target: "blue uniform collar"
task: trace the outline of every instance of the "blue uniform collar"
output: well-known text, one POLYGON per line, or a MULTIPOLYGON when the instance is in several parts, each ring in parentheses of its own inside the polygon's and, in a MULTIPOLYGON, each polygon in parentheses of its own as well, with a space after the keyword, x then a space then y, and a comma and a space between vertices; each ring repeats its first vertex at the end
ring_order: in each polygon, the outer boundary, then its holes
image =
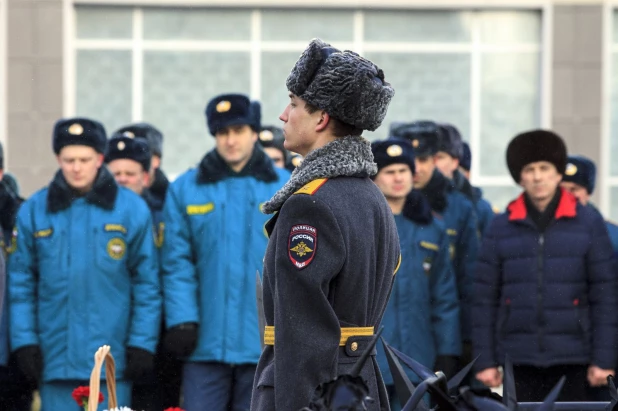
POLYGON ((421 188, 421 192, 429 202, 431 209, 441 214, 448 206, 447 194, 455 189, 452 182, 442 175, 436 167, 430 180, 425 187, 421 188))
POLYGON ((214 183, 232 177, 242 177, 249 176, 264 182, 274 182, 278 180, 278 176, 270 159, 256 143, 251 157, 248 163, 241 171, 237 173, 233 171, 215 149, 206 154, 198 166, 197 179, 197 184, 205 184, 214 183))
MULTIPOLYGON (((107 210, 113 209, 118 191, 118 187, 112 175, 105 167, 101 167, 95 181, 93 187, 84 197, 86 201, 91 204, 107 210)), ((58 170, 48 188, 47 199, 47 210, 52 213, 56 213, 69 208, 74 200, 79 197, 66 181, 61 170, 58 170)))
POLYGON ((151 210, 155 211, 159 211, 163 210, 164 202, 158 197, 153 194, 150 189, 145 189, 142 194, 142 197, 145 201, 151 210))
POLYGON ((429 203, 425 197, 417 190, 412 190, 407 197, 403 208, 402 215, 406 218, 414 222, 422 225, 426 225, 432 222, 433 217, 429 203))

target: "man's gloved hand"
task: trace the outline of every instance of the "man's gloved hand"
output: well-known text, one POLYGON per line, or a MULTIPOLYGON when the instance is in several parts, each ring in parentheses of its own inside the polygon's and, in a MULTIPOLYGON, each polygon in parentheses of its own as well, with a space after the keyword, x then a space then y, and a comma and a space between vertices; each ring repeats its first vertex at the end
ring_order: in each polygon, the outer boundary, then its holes
POLYGON ((198 333, 198 328, 196 323, 184 323, 173 327, 168 330, 164 342, 164 349, 179 358, 185 358, 192 354, 197 345, 198 333))
POLYGON ((459 358, 456 356, 440 355, 436 357, 435 365, 434 367, 435 371, 442 371, 448 379, 449 379, 455 375, 459 361, 459 358))
POLYGON ((34 383, 40 381, 43 369, 43 361, 41 349, 38 345, 28 345, 20 348, 14 352, 17 364, 19 368, 29 382, 34 383))
POLYGON ((127 347, 126 352, 126 367, 124 373, 124 378, 133 381, 138 381, 153 373, 154 371, 154 354, 140 348, 132 347, 127 347))

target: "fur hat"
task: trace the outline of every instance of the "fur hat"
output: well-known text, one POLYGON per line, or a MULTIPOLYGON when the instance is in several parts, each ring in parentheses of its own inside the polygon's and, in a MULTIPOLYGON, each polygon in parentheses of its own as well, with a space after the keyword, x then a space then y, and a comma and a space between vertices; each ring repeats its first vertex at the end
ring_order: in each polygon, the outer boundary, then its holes
POLYGON ((288 171, 293 172, 302 162, 304 158, 303 156, 297 153, 293 152, 289 152, 288 160, 285 166, 285 167, 288 171))
POLYGON ((81 145, 91 147, 101 154, 105 152, 107 140, 106 133, 103 125, 98 121, 87 118, 76 118, 59 119, 54 126, 52 144, 54 153, 58 155, 64 146, 73 145, 81 145))
POLYGON ((118 159, 129 159, 134 161, 140 163, 145 171, 149 171, 150 169, 152 155, 148 145, 145 139, 128 137, 127 136, 119 135, 109 140, 107 150, 105 154, 105 163, 109 163, 118 159))
POLYGON ((374 157, 374 161, 378 167, 378 172, 383 168, 393 164, 405 164, 409 166, 412 173, 415 174, 415 165, 413 148, 408 141, 396 139, 391 139, 379 141, 374 141, 371 146, 374 157))
POLYGON ((376 130, 381 124, 386 114, 388 106, 394 94, 394 89, 385 81, 383 71, 370 61, 351 51, 341 51, 335 48, 319 39, 313 39, 298 60, 287 79, 286 83, 287 89, 306 102, 323 110, 338 120, 363 130, 376 130))
POLYGON ((285 139, 284 138, 283 131, 281 128, 273 126, 263 126, 261 131, 258 134, 258 141, 261 146, 265 148, 269 148, 270 147, 275 148, 282 152, 284 161, 284 163, 287 163, 288 157, 288 151, 285 149, 284 144, 285 139))
POLYGON ((140 123, 136 123, 125 126, 117 130, 112 137, 113 138, 122 135, 133 138, 141 138, 146 140, 149 146, 151 153, 159 157, 162 157, 163 141, 163 135, 159 130, 149 123, 142 122, 140 123))
POLYGON ((438 151, 442 151, 447 153, 452 157, 458 159, 462 156, 463 152, 463 147, 461 135, 459 131, 456 127, 451 124, 443 123, 438 125, 443 129, 442 135, 438 143, 438 151))
POLYGON ((521 133, 512 139, 507 148, 506 156, 507 164, 510 173, 515 182, 519 183, 521 179, 521 171, 526 165, 534 162, 545 161, 552 163, 560 174, 564 175, 567 161, 567 151, 566 146, 562 138, 553 132, 546 130, 537 129, 521 133))
POLYGON ((467 171, 470 171, 471 167, 471 152, 469 144, 463 141, 462 146, 462 155, 460 158, 460 166, 467 171))
POLYGON ((261 108, 259 102, 251 102, 246 95, 238 94, 224 94, 213 98, 207 105, 205 112, 208 127, 211 135, 215 136, 218 131, 223 128, 234 125, 249 125, 254 131, 259 132, 260 128, 261 108))
POLYGON ((413 149, 415 156, 420 157, 431 156, 436 154, 438 150, 440 140, 444 139, 444 131, 439 125, 432 121, 427 121, 423 120, 409 123, 397 122, 391 124, 389 138, 395 138, 409 141, 413 149))
POLYGON ((575 183, 586 188, 587 192, 590 194, 594 193, 596 174, 596 165, 589 159, 583 156, 568 156, 567 163, 562 179, 562 181, 575 183))

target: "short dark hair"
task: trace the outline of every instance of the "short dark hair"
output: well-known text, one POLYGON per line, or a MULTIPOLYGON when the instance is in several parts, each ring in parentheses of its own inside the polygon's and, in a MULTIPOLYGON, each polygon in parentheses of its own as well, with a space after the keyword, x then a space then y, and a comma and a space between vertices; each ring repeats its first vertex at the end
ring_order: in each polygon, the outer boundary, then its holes
MULTIPOLYGON (((360 136, 364 130, 343 122, 342 121, 331 116, 329 121, 332 123, 332 132, 335 137, 344 137, 349 135, 354 136, 360 136)), ((305 101, 305 109, 310 115, 321 109, 305 101)))

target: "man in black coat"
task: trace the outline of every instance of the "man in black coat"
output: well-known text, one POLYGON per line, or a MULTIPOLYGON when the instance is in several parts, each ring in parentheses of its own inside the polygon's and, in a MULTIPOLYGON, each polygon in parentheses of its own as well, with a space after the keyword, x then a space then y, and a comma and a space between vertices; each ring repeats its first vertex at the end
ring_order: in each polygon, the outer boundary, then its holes
POLYGON ((476 378, 490 386, 501 385, 501 379, 497 366, 503 364, 506 354, 512 359, 518 400, 523 401, 540 401, 562 375, 566 375, 566 384, 559 397, 560 401, 587 401, 586 385, 599 386, 607 384, 607 376, 614 373, 618 324, 615 314, 617 300, 614 255, 604 222, 597 210, 580 205, 574 195, 558 187, 567 165, 566 145, 559 136, 547 130, 532 130, 518 135, 510 143, 507 150, 507 164, 512 177, 525 191, 507 207, 507 211, 494 218, 484 238, 475 273, 473 301, 473 346, 478 357, 476 378))
MULTIPOLYGON (((377 172, 369 142, 360 136, 363 130, 374 130, 381 124, 394 91, 384 79, 384 73, 371 62, 350 51, 342 52, 317 39, 310 43, 287 79, 291 101, 279 118, 284 122, 285 148, 306 156, 289 181, 262 209, 267 213, 279 212, 265 225, 270 238, 264 262, 264 278, 265 346, 255 376, 251 409, 255 411, 269 410, 295 411, 307 406, 318 386, 350 371, 371 340, 385 310, 400 257, 399 241, 392 213, 383 195, 369 177, 377 172)), ((378 366, 373 352, 371 360, 365 363, 360 374, 367 383, 370 395, 376 402, 367 405, 369 410, 388 409, 388 402, 378 366)))

